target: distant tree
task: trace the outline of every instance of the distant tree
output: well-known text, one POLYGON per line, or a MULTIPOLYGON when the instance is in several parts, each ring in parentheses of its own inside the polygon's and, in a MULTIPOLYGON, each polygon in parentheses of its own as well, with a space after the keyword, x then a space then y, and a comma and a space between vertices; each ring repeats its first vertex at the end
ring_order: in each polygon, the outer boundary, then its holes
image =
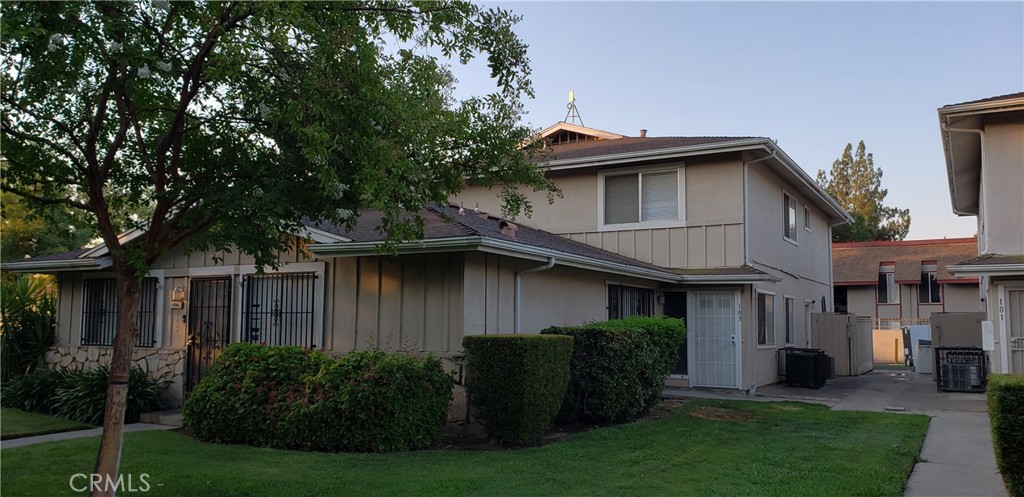
POLYGON ((864 141, 860 141, 855 153, 851 144, 847 144, 841 157, 833 163, 830 174, 820 169, 817 174, 817 181, 854 219, 853 223, 833 228, 833 241, 840 242, 886 240, 902 240, 908 235, 911 219, 909 209, 900 209, 883 205, 888 190, 881 188, 883 173, 882 168, 876 168, 873 163, 873 154, 866 152, 864 141))
POLYGON ((96 237, 96 233, 81 212, 64 206, 35 206, 16 194, 4 191, 0 196, 0 259, 8 261, 37 256, 65 252, 85 246, 96 237))
MULTIPOLYGON (((156 259, 173 248, 233 247, 253 255, 259 265, 272 265, 287 242, 280 234, 299 231, 303 216, 351 225, 361 207, 379 208, 384 214, 379 230, 391 241, 421 238, 424 224, 418 213, 426 203, 446 201, 469 181, 500 189, 506 215, 530 209, 520 186, 556 191, 521 145, 532 133, 520 124, 523 98, 532 96, 526 47, 511 28, 520 19, 503 10, 460 1, 238 2, 3 2, 0 18, 0 91, 3 106, 0 127, 7 164, 0 180, 3 189, 40 205, 61 205, 87 212, 110 252, 111 270, 117 279, 117 318, 103 431, 94 472, 111 482, 118 474, 131 352, 138 335, 136 316, 141 279, 156 259), (494 86, 492 93, 458 100, 447 60, 465 62, 484 53, 494 86), (117 237, 128 228, 143 228, 146 234, 129 244, 117 237), (147 216, 122 218, 118 213, 141 211, 147 216)), ((109 489, 94 489, 94 494, 112 495, 109 489)))

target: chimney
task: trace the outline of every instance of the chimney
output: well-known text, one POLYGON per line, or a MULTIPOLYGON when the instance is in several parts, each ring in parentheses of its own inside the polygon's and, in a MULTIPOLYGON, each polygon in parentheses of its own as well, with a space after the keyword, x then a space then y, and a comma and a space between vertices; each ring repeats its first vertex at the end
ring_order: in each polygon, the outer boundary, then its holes
POLYGON ((649 130, 645 129, 640 129, 640 138, 646 138, 647 132, 649 130))
POLYGON ((499 224, 502 234, 510 237, 515 238, 518 227, 514 224, 503 219, 499 224))

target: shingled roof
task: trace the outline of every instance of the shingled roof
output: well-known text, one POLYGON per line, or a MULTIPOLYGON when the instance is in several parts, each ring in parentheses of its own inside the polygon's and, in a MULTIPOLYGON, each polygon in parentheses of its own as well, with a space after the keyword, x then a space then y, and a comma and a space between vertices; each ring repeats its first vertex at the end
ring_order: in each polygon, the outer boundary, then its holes
POLYGON ((650 151, 662 149, 723 143, 756 139, 767 139, 758 137, 705 137, 631 137, 606 140, 584 141, 568 144, 550 146, 551 155, 547 159, 552 161, 557 160, 576 159, 626 153, 650 151))
POLYGON ((878 283, 879 265, 883 262, 895 262, 895 280, 899 283, 912 283, 920 281, 922 261, 936 261, 937 269, 937 279, 943 283, 977 283, 975 278, 958 278, 949 273, 947 266, 954 265, 977 256, 977 239, 973 238, 964 238, 882 242, 834 243, 832 247, 833 260, 834 284, 840 286, 874 285, 878 283))
MULTIPOLYGON (((661 271, 668 271, 661 267, 590 246, 552 233, 515 223, 516 228, 514 236, 502 231, 502 225, 510 222, 498 217, 482 212, 461 209, 457 206, 430 205, 420 213, 425 223, 424 232, 424 240, 431 240, 475 236, 507 241, 618 264, 661 271)), ((387 235, 377 230, 383 215, 377 210, 367 209, 360 212, 359 220, 351 230, 324 222, 303 222, 309 227, 325 231, 349 238, 354 242, 383 242, 387 235)))

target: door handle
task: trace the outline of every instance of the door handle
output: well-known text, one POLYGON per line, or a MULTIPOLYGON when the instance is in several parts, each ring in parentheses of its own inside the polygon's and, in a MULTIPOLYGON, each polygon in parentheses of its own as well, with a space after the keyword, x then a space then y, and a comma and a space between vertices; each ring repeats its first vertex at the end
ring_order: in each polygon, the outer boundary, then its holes
POLYGON ((736 337, 735 335, 731 335, 731 341, 734 346, 737 342, 736 341, 736 337))

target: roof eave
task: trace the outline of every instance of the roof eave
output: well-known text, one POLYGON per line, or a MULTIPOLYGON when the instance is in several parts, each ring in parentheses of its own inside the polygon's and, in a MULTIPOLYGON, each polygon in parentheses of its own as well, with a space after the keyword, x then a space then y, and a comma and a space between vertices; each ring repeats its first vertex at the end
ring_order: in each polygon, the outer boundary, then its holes
POLYGON ((93 258, 62 260, 38 261, 31 261, 23 262, 15 261, 5 262, 0 265, 1 270, 22 273, 47 273, 98 270, 108 268, 113 264, 109 257, 102 257, 100 258, 93 258))
POLYGON ((1024 275, 1024 263, 1006 263, 1004 264, 959 265, 951 265, 947 266, 947 270, 956 277, 965 276, 1017 276, 1024 275))
POLYGON ((692 284, 696 283, 708 285, 719 284, 726 284, 730 285, 743 284, 752 284, 768 282, 782 282, 780 278, 768 274, 760 275, 712 275, 681 275, 681 283, 692 284))

